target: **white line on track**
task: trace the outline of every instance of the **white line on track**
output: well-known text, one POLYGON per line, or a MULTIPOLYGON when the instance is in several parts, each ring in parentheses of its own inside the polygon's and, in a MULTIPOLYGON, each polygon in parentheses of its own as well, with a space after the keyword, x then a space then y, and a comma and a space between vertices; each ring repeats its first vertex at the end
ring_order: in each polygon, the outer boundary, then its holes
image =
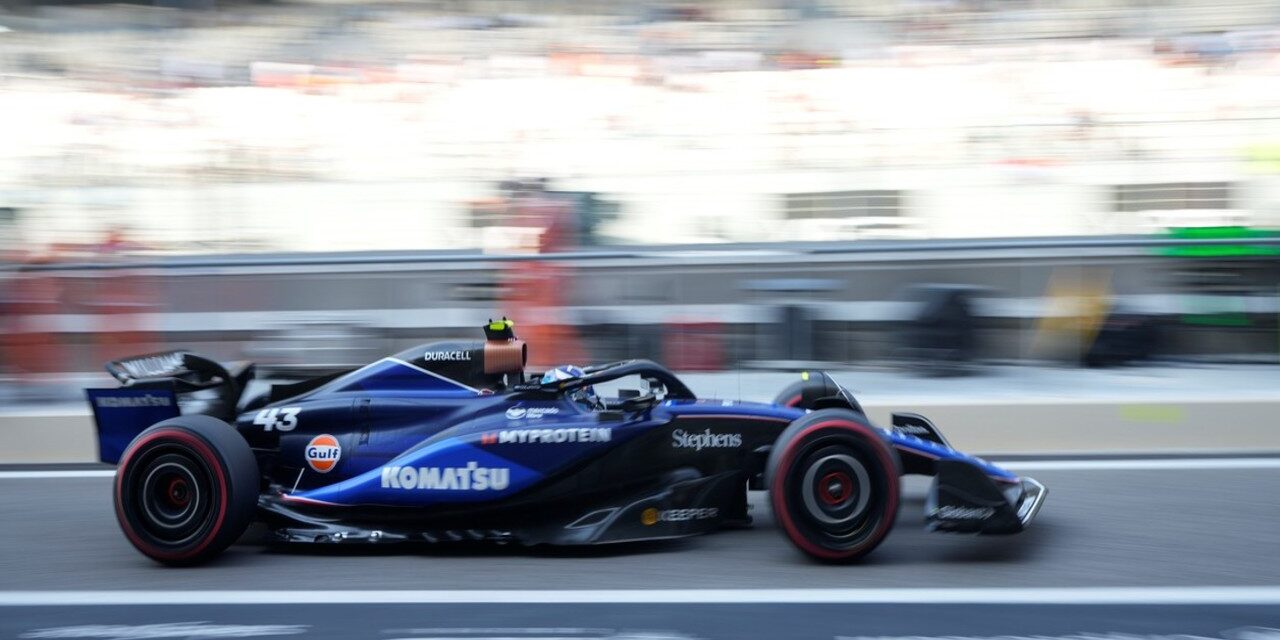
POLYGON ((993 459, 993 463, 1014 471, 1059 470, 1191 470, 1266 469, 1280 468, 1280 458, 1182 458, 1180 459, 1107 459, 1085 460, 1024 460, 1001 462, 993 459))
MULTIPOLYGON (((1249 469, 1280 469, 1280 458, 1276 457, 1254 458, 1214 458, 1132 459, 1060 460, 1021 460, 1009 461, 991 460, 995 464, 1016 471, 1035 471, 1044 470, 1059 471, 1108 470, 1220 470, 1249 469)), ((107 478, 114 477, 116 471, 109 469, 91 469, 87 470, 24 470, 0 471, 0 479, 52 479, 107 478)))
POLYGON ((1022 588, 751 589, 562 590, 420 590, 236 591, 0 591, 0 606, 240 605, 391 604, 784 604, 969 604, 1154 605, 1280 605, 1280 586, 1207 586, 1199 587, 1106 587, 1022 588))
POLYGON ((51 479, 74 478, 105 478, 114 477, 115 469, 99 470, 35 470, 13 471, 0 471, 0 479, 51 479))

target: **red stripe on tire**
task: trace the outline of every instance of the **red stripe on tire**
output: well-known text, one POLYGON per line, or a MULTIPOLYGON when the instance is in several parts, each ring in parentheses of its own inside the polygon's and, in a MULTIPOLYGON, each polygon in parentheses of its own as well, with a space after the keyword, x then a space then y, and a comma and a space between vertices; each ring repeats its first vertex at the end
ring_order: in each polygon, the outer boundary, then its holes
MULTIPOLYGON (((795 454, 795 444, 803 441, 804 437, 817 430, 834 427, 858 433, 878 443, 880 436, 861 424, 843 420, 830 420, 806 428, 792 438, 778 465, 770 489, 770 498, 781 525, 793 543, 814 556, 832 560, 845 559, 857 554, 860 547, 844 551, 834 551, 814 545, 801 533, 791 518, 782 481, 787 476, 795 454)), ((889 478, 889 488, 884 518, 867 541, 880 541, 894 523, 887 514, 896 510, 899 497, 898 480, 894 463, 887 453, 888 446, 875 447, 876 454, 889 478)))

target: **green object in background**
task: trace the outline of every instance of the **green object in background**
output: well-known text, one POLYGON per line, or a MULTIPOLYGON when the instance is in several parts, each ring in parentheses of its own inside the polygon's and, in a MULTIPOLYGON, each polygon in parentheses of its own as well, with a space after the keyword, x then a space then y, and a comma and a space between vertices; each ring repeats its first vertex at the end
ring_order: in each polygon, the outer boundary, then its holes
MULTIPOLYGON (((1280 230, 1255 228, 1242 226, 1219 226, 1215 227, 1172 228, 1168 232, 1169 238, 1185 240, 1239 240, 1239 244, 1235 243, 1165 247, 1158 250, 1160 254, 1170 257, 1197 259, 1244 259, 1243 264, 1261 264, 1257 262, 1248 262, 1248 258, 1265 259, 1280 256, 1280 244, 1258 244, 1249 241, 1260 239, 1280 239, 1280 230)), ((1249 316, 1244 299, 1239 295, 1219 295, 1188 296, 1187 304, 1191 309, 1181 317, 1182 324, 1193 325, 1239 328, 1253 326, 1253 319, 1249 316)))
POLYGON ((1184 324, 1224 327, 1248 327, 1253 325, 1248 313, 1246 301, 1240 295, 1188 295, 1182 299, 1188 311, 1180 317, 1184 324))
POLYGON ((1182 423, 1186 421, 1185 412, 1181 406, 1163 404, 1159 405, 1122 405, 1119 409, 1119 415, 1123 420, 1135 422, 1160 423, 1182 423))
POLYGON ((1175 228, 1169 230, 1169 237, 1174 239, 1193 240, 1199 239, 1210 240, 1239 239, 1242 244, 1218 244, 1195 246, 1183 246, 1165 247, 1158 250, 1162 255, 1173 257, 1202 258, 1253 257, 1280 256, 1280 245, 1251 244, 1247 241, 1254 239, 1271 239, 1280 238, 1280 230, 1261 229, 1239 226, 1175 228))
POLYGON ((1246 315, 1242 312, 1219 312, 1217 313, 1190 314, 1181 316, 1182 323, 1197 325, 1227 327, 1246 327, 1251 326, 1251 323, 1246 315))
POLYGON ((1255 143, 1246 148, 1245 156, 1250 168, 1255 171, 1267 173, 1271 172, 1280 173, 1280 143, 1275 142, 1255 143))

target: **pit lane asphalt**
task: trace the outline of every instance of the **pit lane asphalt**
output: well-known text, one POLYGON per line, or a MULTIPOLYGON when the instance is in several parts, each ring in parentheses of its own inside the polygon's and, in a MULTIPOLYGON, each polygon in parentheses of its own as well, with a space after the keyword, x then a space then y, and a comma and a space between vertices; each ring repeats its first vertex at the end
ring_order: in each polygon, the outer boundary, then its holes
POLYGON ((1017 536, 985 537, 927 533, 921 528, 925 482, 911 477, 895 532, 866 562, 853 566, 827 566, 807 561, 776 531, 763 493, 752 493, 756 526, 682 541, 575 550, 508 547, 306 547, 290 551, 267 548, 247 538, 214 563, 194 569, 167 569, 142 558, 122 537, 111 510, 109 478, 2 478, 0 491, 0 591, 56 590, 347 589, 568 589, 902 587, 1008 587, 1280 585, 1280 509, 1274 497, 1280 493, 1280 468, 1043 469, 1026 472, 1051 488, 1040 517, 1029 530, 1017 536))

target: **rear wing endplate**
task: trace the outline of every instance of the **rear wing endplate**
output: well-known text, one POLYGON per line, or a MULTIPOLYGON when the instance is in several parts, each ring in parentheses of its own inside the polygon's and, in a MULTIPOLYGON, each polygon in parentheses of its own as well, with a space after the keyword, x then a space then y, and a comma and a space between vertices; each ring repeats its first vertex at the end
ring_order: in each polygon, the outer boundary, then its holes
POLYGON ((92 409, 96 428, 100 461, 115 465, 131 441, 142 431, 155 423, 180 415, 174 385, 159 383, 128 387, 105 389, 87 389, 86 394, 92 409))

